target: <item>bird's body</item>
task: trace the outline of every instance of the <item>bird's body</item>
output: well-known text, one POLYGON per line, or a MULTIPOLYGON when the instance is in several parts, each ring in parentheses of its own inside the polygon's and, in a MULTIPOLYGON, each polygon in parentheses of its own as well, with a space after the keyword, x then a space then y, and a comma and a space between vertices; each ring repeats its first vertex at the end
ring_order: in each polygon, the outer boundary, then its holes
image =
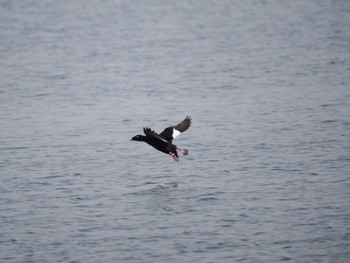
POLYGON ((149 128, 144 126, 143 130, 145 135, 138 135, 134 136, 131 140, 139 141, 143 141, 150 145, 156 149, 162 152, 170 155, 177 161, 179 160, 177 150, 179 150, 185 155, 189 154, 187 149, 179 148, 171 142, 178 136, 178 135, 187 130, 190 126, 192 121, 190 116, 187 116, 182 122, 175 126, 170 126, 164 129, 162 133, 158 134, 149 128))

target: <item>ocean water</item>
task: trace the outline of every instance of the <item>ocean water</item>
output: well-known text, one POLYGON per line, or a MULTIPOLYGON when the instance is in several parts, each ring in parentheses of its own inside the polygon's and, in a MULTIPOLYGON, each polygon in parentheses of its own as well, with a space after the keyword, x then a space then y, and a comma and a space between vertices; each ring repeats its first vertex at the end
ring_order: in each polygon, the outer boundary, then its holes
POLYGON ((122 1, 40 1, 0 1, 0 262, 7 262, 255 262, 349 262, 350 258, 350 32, 350 1, 331 1, 252 1, 122 1), (167 126, 179 123, 187 114, 192 116, 193 126, 176 139, 176 145, 189 148, 189 156, 180 156, 180 163, 143 143, 129 141, 131 137, 142 132, 142 127, 149 126, 160 133, 167 126))

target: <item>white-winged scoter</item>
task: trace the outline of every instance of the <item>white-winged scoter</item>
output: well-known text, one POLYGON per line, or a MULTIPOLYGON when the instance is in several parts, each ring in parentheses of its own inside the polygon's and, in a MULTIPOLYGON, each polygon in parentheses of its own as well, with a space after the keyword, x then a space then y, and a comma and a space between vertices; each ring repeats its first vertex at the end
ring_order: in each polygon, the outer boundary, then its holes
POLYGON ((181 151, 183 155, 188 155, 188 150, 184 148, 179 148, 171 142, 176 138, 176 137, 189 128, 192 122, 191 117, 187 116, 184 120, 177 125, 168 127, 163 130, 160 134, 158 134, 149 128, 144 126, 143 130, 145 135, 138 135, 134 136, 131 140, 138 141, 143 141, 147 143, 156 149, 167 154, 171 155, 175 161, 178 161, 179 159, 177 152, 177 149, 181 151))

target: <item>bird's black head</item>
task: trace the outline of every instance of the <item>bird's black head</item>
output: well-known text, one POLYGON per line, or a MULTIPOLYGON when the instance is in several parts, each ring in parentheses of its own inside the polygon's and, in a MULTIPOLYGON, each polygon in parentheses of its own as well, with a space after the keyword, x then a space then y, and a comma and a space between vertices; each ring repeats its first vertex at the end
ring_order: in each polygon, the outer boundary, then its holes
POLYGON ((136 141, 144 141, 144 137, 146 136, 141 135, 137 135, 133 137, 132 136, 131 140, 136 141))

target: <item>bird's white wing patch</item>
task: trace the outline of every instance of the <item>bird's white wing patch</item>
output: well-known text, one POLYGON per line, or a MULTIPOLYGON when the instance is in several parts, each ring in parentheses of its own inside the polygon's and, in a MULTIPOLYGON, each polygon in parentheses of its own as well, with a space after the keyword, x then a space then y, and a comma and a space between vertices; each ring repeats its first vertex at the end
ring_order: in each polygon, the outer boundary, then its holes
POLYGON ((181 132, 175 129, 173 129, 173 133, 172 136, 174 140, 179 134, 180 136, 181 132))

